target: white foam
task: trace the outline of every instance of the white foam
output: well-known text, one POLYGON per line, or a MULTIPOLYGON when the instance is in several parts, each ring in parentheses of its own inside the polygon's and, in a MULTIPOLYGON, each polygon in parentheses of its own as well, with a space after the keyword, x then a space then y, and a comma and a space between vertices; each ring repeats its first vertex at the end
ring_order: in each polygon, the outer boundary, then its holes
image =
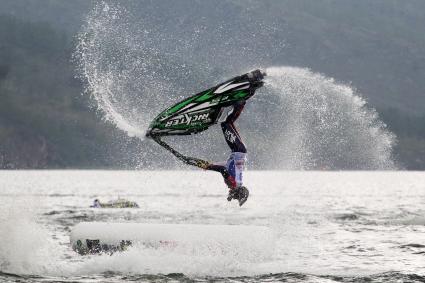
POLYGON ((259 226, 231 225, 211 225, 189 224, 165 224, 131 223, 113 223, 91 222, 78 223, 72 230, 71 235, 71 244, 74 248, 79 239, 84 245, 86 239, 93 239, 100 240, 100 244, 106 244, 117 245, 123 240, 129 240, 136 244, 144 246, 151 245, 155 248, 163 245, 174 248, 180 249, 187 245, 194 246, 199 252, 202 248, 208 250, 212 253, 218 249, 225 251, 226 253, 237 251, 242 254, 245 250, 249 250, 251 255, 257 253, 254 257, 257 258, 263 253, 267 253, 270 243, 274 242, 272 233, 268 228, 259 226))
POLYGON ((80 223, 72 230, 71 237, 72 244, 79 239, 100 239, 102 243, 116 243, 123 239, 128 240, 133 240, 134 245, 127 251, 109 256, 104 256, 91 259, 79 268, 80 272, 90 273, 94 271, 99 272, 110 270, 121 272, 148 273, 166 273, 181 272, 187 274, 213 274, 217 275, 242 273, 250 269, 252 265, 262 263, 271 257, 275 243, 272 231, 265 227, 237 225, 201 225, 179 224, 152 224, 130 223, 80 223), (165 245, 154 245, 160 241, 170 243, 165 245), (146 243, 154 243, 147 246, 146 243))

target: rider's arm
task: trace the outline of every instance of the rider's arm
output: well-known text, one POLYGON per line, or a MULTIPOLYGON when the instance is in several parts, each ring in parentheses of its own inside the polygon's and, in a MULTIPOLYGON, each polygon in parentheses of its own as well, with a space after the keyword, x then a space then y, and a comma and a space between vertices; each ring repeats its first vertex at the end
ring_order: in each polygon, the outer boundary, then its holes
POLYGON ((228 175, 226 167, 222 165, 214 164, 209 164, 207 168, 204 169, 209 170, 219 172, 224 176, 226 174, 228 175))

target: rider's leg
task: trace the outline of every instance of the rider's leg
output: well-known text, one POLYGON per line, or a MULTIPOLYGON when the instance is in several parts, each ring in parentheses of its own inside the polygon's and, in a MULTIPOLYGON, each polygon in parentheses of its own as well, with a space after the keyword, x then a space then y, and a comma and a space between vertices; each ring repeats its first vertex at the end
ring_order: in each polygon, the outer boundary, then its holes
POLYGON ((242 141, 237 131, 233 125, 228 123, 223 122, 221 125, 225 139, 232 152, 240 152, 245 153, 247 152, 246 147, 242 141))
POLYGON ((233 123, 237 120, 244 108, 246 103, 245 101, 242 101, 235 103, 232 110, 228 115, 226 118, 225 122, 229 123, 233 123))
POLYGON ((245 146, 238 132, 233 123, 234 123, 241 113, 245 105, 245 101, 241 103, 235 104, 233 110, 228 115, 225 121, 221 125, 224 136, 226 141, 232 152, 241 152, 246 153, 247 151, 245 146))

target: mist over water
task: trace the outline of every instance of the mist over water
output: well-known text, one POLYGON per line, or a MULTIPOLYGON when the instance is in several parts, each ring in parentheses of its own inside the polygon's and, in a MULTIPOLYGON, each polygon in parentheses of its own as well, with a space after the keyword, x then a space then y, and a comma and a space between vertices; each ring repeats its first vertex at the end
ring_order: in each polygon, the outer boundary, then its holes
MULTIPOLYGON (((262 59, 267 63, 266 56, 253 56, 254 48, 239 48, 247 45, 243 36, 232 38, 232 43, 225 40, 226 33, 208 33, 208 28, 199 22, 189 23, 176 35, 153 19, 149 20, 131 13, 124 6, 99 2, 90 13, 78 36, 78 42, 74 56, 78 66, 78 74, 86 84, 86 91, 93 99, 93 103, 105 120, 114 124, 129 135, 142 139, 150 122, 160 111, 181 99, 203 90, 223 80, 259 67, 262 59), (217 45, 211 44, 211 37, 224 43, 222 49, 217 45), (247 61, 240 58, 256 58, 247 61)), ((248 147, 250 168, 307 169, 396 169, 391 152, 396 138, 379 119, 376 111, 367 107, 365 100, 358 96, 350 86, 338 83, 332 79, 304 68, 284 67, 266 68, 268 75, 265 86, 249 101, 245 110, 238 122, 241 134, 248 147)), ((197 156, 211 160, 225 159, 228 152, 220 130, 214 127, 202 134, 189 137, 170 138, 171 143, 188 155, 197 156)), ((159 155, 157 147, 146 147, 140 158, 152 158, 159 155)), ((267 31, 274 29, 261 27, 267 31)))

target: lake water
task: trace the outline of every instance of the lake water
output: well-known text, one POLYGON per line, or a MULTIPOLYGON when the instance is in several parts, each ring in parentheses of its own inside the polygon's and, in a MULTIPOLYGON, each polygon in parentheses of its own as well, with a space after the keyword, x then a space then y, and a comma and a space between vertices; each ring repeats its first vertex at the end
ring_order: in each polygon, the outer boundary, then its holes
POLYGON ((276 281, 293 282, 425 282, 425 172, 300 172, 278 171, 247 171, 244 181, 251 193, 248 201, 241 209, 236 202, 226 202, 227 191, 219 174, 199 171, 0 171, 0 282, 120 282, 124 281, 187 282, 221 281, 242 282, 276 281), (160 223, 256 225, 269 227, 274 235, 273 240, 267 239, 269 248, 260 257, 256 256, 257 242, 237 253, 232 250, 213 253, 207 249, 198 249, 194 246, 186 250, 157 249, 136 247, 122 253, 80 256, 72 250, 69 244, 70 229, 76 224, 84 221, 160 223), (94 209, 89 207, 95 198, 106 201, 119 197, 138 202, 140 209, 94 209))

